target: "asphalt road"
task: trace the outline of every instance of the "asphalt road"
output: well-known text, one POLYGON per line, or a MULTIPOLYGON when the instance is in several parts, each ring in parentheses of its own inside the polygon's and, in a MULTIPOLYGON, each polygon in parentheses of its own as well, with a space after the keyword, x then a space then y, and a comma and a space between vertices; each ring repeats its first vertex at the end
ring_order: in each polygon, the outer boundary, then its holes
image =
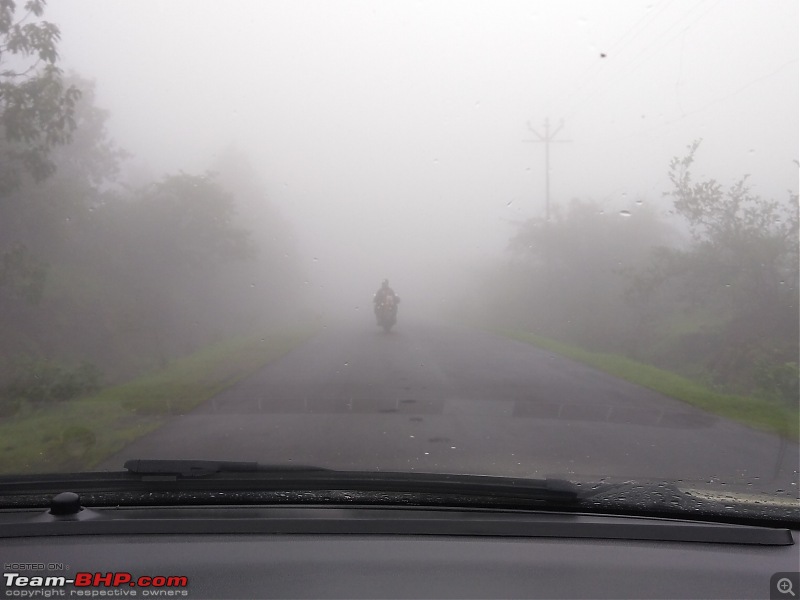
POLYGON ((387 335, 370 323, 333 327, 187 415, 178 416, 157 431, 134 442, 100 467, 117 470, 127 458, 191 458, 307 464, 343 469, 415 470, 534 477, 548 476, 617 477, 711 482, 749 489, 797 495, 799 445, 701 411, 683 403, 529 345, 482 332, 439 325, 405 323, 401 320, 396 330, 387 335))

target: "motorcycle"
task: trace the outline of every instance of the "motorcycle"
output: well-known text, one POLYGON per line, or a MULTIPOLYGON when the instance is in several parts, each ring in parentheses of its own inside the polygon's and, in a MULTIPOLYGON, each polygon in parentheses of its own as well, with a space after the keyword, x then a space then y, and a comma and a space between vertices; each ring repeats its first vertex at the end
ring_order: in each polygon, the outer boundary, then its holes
POLYGON ((392 295, 386 295, 376 303, 375 311, 378 323, 383 329, 387 334, 396 323, 397 313, 397 305, 399 302, 399 298, 392 295))

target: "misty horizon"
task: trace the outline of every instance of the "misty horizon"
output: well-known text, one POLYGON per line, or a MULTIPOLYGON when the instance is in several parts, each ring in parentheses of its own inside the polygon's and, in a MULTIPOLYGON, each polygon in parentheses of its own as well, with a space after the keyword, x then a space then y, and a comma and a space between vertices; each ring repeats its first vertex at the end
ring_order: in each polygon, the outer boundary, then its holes
POLYGON ((123 173, 203 173, 231 148, 247 160, 263 185, 266 202, 276 208, 295 232, 309 279, 332 295, 351 287, 353 300, 387 276, 419 294, 428 284, 413 281, 427 267, 446 274, 454 263, 503 256, 518 223, 544 214, 544 149, 528 126, 543 134, 545 119, 560 130, 550 150, 551 204, 566 207, 573 198, 601 203, 611 213, 650 205, 666 216, 667 163, 701 137, 698 171, 729 185, 746 173, 757 194, 775 198, 797 188, 798 106, 796 2, 777 3, 769 12, 757 4, 728 4, 631 2, 613 6, 591 2, 545 3, 338 3, 308 2, 230 3, 223 12, 212 3, 81 2, 54 2, 47 15, 60 26, 62 67, 96 82, 98 106, 109 111, 108 129, 116 143, 133 155, 122 165, 123 173), (744 32, 770 39, 771 45, 748 43, 744 32))

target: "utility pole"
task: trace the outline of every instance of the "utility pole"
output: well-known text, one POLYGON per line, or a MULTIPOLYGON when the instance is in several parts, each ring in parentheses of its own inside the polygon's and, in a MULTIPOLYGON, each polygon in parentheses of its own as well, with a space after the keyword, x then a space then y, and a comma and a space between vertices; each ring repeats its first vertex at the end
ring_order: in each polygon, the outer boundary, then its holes
POLYGON ((536 135, 538 139, 532 140, 525 140, 523 141, 534 143, 545 143, 545 175, 546 179, 545 183, 546 187, 545 193, 546 207, 545 205, 546 219, 548 223, 550 219, 550 165, 549 161, 550 153, 550 143, 564 143, 571 142, 571 140, 559 140, 553 139, 563 127, 564 123, 562 119, 554 131, 550 132, 549 118, 546 118, 544 124, 544 135, 542 135, 531 126, 530 122, 528 122, 528 128, 536 135))

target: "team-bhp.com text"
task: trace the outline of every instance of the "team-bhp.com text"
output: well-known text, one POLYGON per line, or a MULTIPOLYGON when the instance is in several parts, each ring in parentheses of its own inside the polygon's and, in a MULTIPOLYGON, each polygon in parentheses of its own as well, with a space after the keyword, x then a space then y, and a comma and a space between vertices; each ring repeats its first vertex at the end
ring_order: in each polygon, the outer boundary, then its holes
POLYGON ((69 597, 77 596, 82 597, 187 597, 189 592, 185 589, 188 585, 188 578, 184 576, 144 576, 134 577, 130 572, 113 572, 105 573, 77 572, 74 577, 56 576, 40 576, 22 575, 18 573, 3 573, 6 597, 30 598, 69 597))

